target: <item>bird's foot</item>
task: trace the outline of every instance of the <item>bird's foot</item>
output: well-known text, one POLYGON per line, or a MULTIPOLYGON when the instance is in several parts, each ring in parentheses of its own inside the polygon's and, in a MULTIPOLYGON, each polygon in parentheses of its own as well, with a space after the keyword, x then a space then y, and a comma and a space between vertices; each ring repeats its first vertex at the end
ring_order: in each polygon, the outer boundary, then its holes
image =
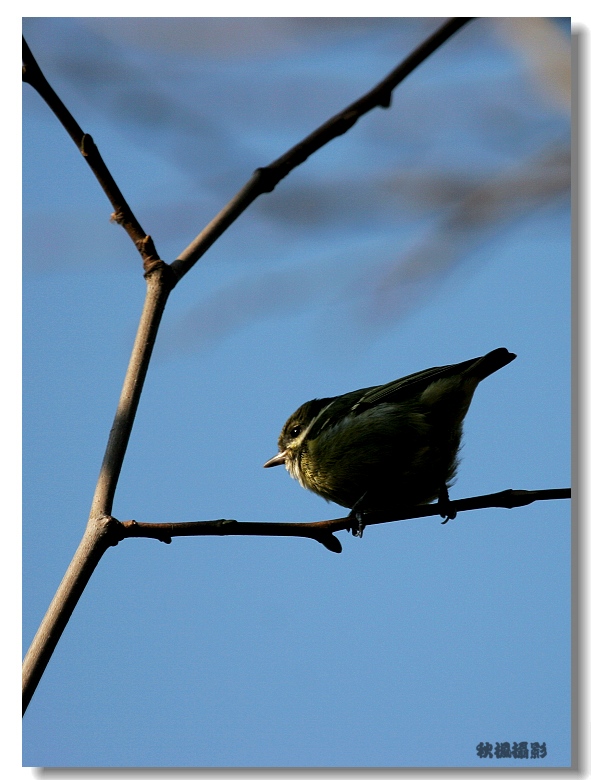
POLYGON ((440 515, 443 519, 442 524, 446 524, 448 521, 456 518, 457 512, 450 508, 450 501, 447 486, 444 485, 440 491, 437 504, 438 506, 440 515))
POLYGON ((351 520, 351 531, 354 537, 362 538, 365 527, 364 518, 364 513, 360 511, 354 513, 350 511, 349 517, 351 520))
POLYGON ((360 508, 368 493, 366 493, 358 499, 351 509, 348 516, 351 521, 351 531, 354 537, 361 538, 365 528, 364 513, 360 508))

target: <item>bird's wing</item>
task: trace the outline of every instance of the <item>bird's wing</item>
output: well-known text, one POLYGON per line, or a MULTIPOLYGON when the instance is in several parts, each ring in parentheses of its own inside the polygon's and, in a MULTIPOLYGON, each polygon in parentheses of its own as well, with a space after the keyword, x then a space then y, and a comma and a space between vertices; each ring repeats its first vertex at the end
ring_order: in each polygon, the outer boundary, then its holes
POLYGON ((392 403, 402 402, 413 396, 419 396, 433 381, 454 376, 464 375, 476 378, 478 382, 514 360, 516 356, 505 348, 498 348, 482 356, 455 364, 439 367, 434 367, 415 373, 378 387, 368 388, 353 408, 358 413, 376 404, 385 402, 392 403))
POLYGON ((413 397, 418 397, 429 385, 438 380, 460 375, 475 378, 478 382, 515 359, 515 355, 504 348, 498 348, 482 356, 455 364, 430 368, 403 377, 386 384, 362 389, 337 397, 320 399, 309 403, 318 404, 318 410, 308 433, 308 438, 315 438, 328 426, 334 425, 351 413, 358 415, 375 405, 382 403, 400 403, 413 397))
POLYGON ((354 411, 359 412, 379 403, 396 403, 404 401, 413 396, 418 396, 434 381, 463 373, 482 358, 476 358, 457 364, 430 368, 401 378, 387 384, 369 389, 355 405, 354 411))

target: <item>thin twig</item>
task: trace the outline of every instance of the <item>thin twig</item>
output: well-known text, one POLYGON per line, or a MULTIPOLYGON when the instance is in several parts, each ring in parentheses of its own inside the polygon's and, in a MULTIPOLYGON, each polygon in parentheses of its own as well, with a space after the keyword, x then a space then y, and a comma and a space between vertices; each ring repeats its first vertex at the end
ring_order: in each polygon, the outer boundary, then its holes
POLYGON ((90 135, 85 134, 72 115, 48 82, 35 59, 23 36, 23 68, 22 75, 23 81, 31 85, 45 101, 64 127, 85 159, 114 208, 112 219, 123 227, 131 238, 142 257, 146 274, 151 271, 156 263, 162 263, 159 257, 151 237, 147 235, 136 218, 103 160, 97 147, 90 135))
POLYGON ((420 45, 394 70, 382 81, 369 92, 334 116, 279 158, 267 166, 257 169, 247 183, 179 256, 170 266, 179 279, 190 270, 216 240, 259 195, 272 191, 278 182, 320 148, 352 127, 362 115, 377 107, 389 108, 392 92, 397 85, 451 36, 473 18, 452 18, 420 45))
MULTIPOLYGON (((351 529, 354 522, 349 516, 331 520, 301 523, 261 522, 248 522, 226 519, 177 523, 145 523, 129 520, 112 526, 113 534, 118 534, 120 539, 114 539, 114 544, 124 538, 151 538, 170 544, 173 537, 188 536, 289 536, 310 538, 319 542, 332 551, 338 553, 342 551, 340 541, 332 535, 338 531, 351 529)), ((532 491, 511 489, 490 494, 446 502, 446 511, 461 512, 492 507, 509 508, 521 507, 539 500, 567 499, 571 497, 571 488, 532 491)), ((429 504, 394 512, 390 511, 368 512, 363 514, 363 522, 365 526, 440 515, 441 507, 436 504, 429 504)))

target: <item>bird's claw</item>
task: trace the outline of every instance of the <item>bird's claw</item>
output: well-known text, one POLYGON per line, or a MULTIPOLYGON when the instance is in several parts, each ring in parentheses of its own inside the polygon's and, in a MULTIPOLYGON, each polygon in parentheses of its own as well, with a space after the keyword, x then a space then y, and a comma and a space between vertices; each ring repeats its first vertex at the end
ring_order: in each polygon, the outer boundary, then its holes
POLYGON ((358 511, 354 512, 352 511, 349 516, 352 521, 351 526, 352 535, 358 538, 362 538, 364 529, 365 529, 364 516, 363 512, 358 511))
POLYGON ((354 537, 361 538, 364 530, 366 526, 364 520, 364 513, 358 508, 362 505, 368 494, 366 491, 355 503, 351 509, 348 517, 351 521, 351 527, 350 529, 354 537))
POLYGON ((457 512, 450 508, 450 503, 449 494, 446 486, 444 486, 440 492, 437 505, 439 509, 439 513, 443 520, 441 524, 445 524, 450 520, 457 518, 457 512))

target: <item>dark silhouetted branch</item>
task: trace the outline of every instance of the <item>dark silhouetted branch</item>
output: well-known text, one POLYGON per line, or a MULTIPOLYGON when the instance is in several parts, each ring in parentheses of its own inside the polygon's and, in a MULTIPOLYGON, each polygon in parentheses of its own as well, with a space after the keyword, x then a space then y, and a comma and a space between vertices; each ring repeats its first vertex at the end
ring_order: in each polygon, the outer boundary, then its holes
MULTIPOLYGON (((303 523, 259 522, 241 522, 229 519, 176 523, 142 523, 131 519, 112 526, 114 544, 124 538, 152 538, 169 544, 173 537, 188 536, 286 536, 310 538, 319 542, 332 551, 338 553, 342 551, 340 541, 332 535, 338 531, 352 529, 352 517, 345 517, 331 520, 303 523)), ((524 490, 510 490, 447 502, 446 510, 458 512, 495 507, 512 509, 543 500, 567 499, 571 497, 571 488, 532 491, 524 490)), ((367 512, 362 515, 365 526, 440 515, 441 507, 437 504, 429 504, 394 512, 389 511, 367 512)))

